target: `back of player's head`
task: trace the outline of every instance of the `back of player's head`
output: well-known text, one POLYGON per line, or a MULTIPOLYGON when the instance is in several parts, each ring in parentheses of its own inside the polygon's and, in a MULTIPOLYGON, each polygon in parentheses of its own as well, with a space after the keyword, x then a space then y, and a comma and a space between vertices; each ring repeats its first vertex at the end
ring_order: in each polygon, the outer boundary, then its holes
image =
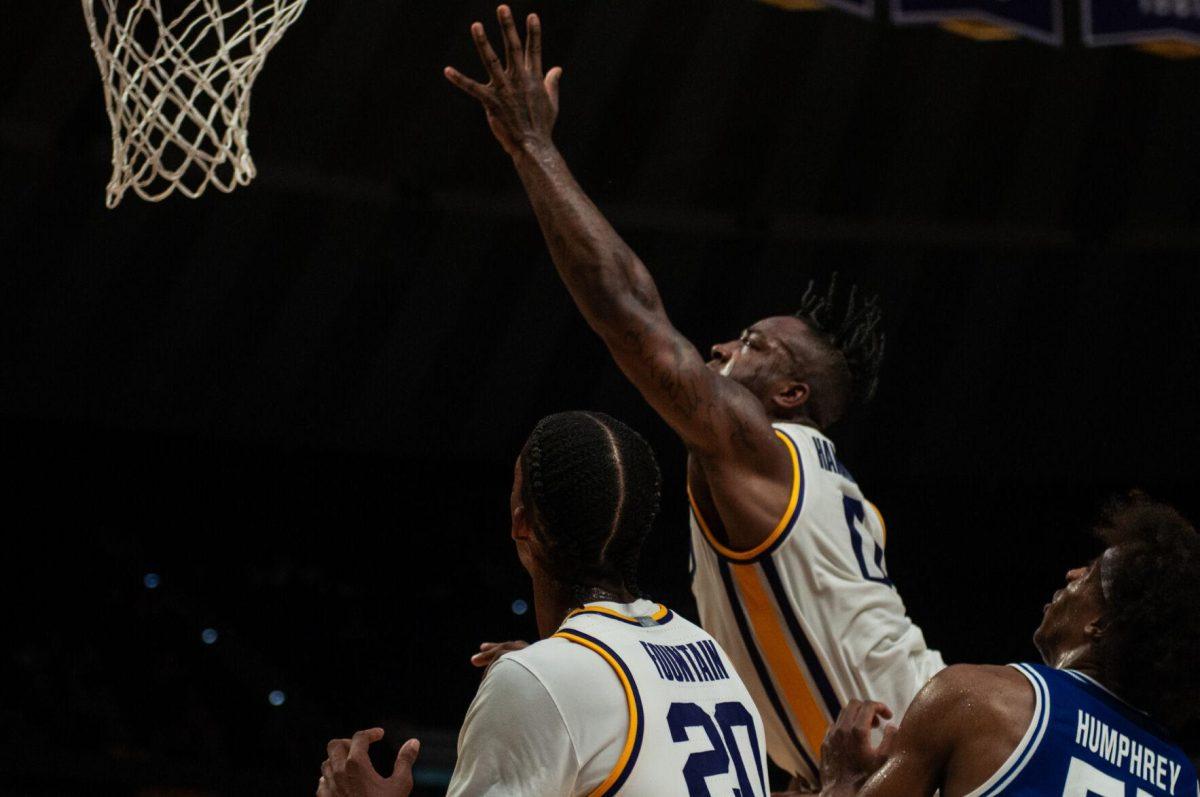
POLYGON ((1109 547, 1099 564, 1105 607, 1106 630, 1097 642, 1097 652, 1106 677, 1128 702, 1146 711, 1178 735, 1192 739, 1200 727, 1200 606, 1197 602, 1196 586, 1200 573, 1200 536, 1194 526, 1173 508, 1136 492, 1110 505, 1097 531, 1109 547))
POLYGON ((807 376, 816 383, 810 403, 810 412, 823 428, 841 419, 849 407, 866 404, 873 398, 877 388, 885 341, 881 327, 882 315, 877 296, 860 297, 857 286, 852 286, 844 301, 838 296, 836 272, 824 293, 818 293, 814 282, 810 282, 795 316, 803 321, 814 333, 820 344, 822 356, 816 371, 807 376))
POLYGON ((529 510, 535 534, 546 549, 547 567, 555 578, 574 589, 601 584, 621 584, 637 595, 637 568, 642 546, 658 512, 661 486, 660 470, 651 447, 635 430, 603 413, 574 411, 543 417, 531 434, 521 454, 522 498, 529 510))

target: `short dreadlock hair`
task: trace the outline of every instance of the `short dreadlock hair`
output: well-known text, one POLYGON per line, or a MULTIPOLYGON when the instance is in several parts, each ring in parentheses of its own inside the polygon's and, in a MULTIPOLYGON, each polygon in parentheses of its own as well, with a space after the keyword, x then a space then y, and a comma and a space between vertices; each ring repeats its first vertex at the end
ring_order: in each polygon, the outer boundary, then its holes
POLYGON ((652 448, 636 431, 612 417, 598 412, 571 411, 551 415, 538 422, 519 457, 523 478, 521 499, 529 509, 534 532, 547 550, 547 567, 556 579, 580 594, 588 587, 603 584, 620 584, 637 596, 637 574, 641 549, 660 508, 661 476, 652 448))
POLYGON ((1114 552, 1101 559, 1101 582, 1106 605, 1107 632, 1096 643, 1102 670, 1112 686, 1125 700, 1147 712, 1170 731, 1194 759, 1200 752, 1196 744, 1200 739, 1200 610, 1197 606, 1195 584, 1200 571, 1200 536, 1195 527, 1174 508, 1137 492, 1110 502, 1096 530, 1098 535, 1114 552))
POLYGON ((839 301, 837 276, 834 272, 824 293, 818 292, 815 281, 810 281, 794 316, 804 321, 823 343, 828 354, 832 380, 836 386, 836 402, 828 402, 833 405, 820 408, 828 418, 819 420, 826 425, 839 419, 848 407, 865 405, 874 397, 878 385, 880 368, 884 352, 885 338, 881 328, 882 316, 878 296, 861 297, 857 286, 852 285, 845 301, 839 301))

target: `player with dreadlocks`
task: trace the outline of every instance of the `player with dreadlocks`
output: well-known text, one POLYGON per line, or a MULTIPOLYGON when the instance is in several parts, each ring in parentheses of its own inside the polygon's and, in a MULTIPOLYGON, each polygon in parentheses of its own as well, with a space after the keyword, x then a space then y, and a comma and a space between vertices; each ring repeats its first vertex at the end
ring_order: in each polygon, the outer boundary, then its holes
POLYGON ((771 758, 799 779, 815 782, 821 740, 846 699, 871 694, 901 710, 943 663, 910 619, 886 572, 884 522, 838 458, 826 430, 874 392, 883 346, 878 305, 853 292, 841 303, 832 283, 827 293, 808 290, 796 315, 767 317, 746 329, 738 339, 713 346, 709 362, 670 322, 651 274, 575 181, 550 136, 559 106, 560 67, 542 73, 540 21, 530 14, 523 47, 509 7, 498 7, 506 64, 493 51, 481 22, 470 29, 490 80, 484 85, 447 66, 447 80, 483 104, 491 130, 512 161, 533 206, 558 273, 587 322, 603 339, 619 367, 687 446, 695 569, 693 584, 702 624, 728 651, 764 716, 771 758))
MULTIPOLYGON (((717 793, 766 797, 766 759, 763 725, 752 698, 728 658, 708 633, 637 592, 639 554, 659 508, 660 474, 651 448, 635 431, 609 416, 592 412, 566 412, 539 421, 517 460, 510 500, 511 532, 521 562, 532 578, 536 620, 542 640, 532 645, 493 647, 486 652, 491 662, 460 732, 457 764, 447 796, 512 795, 571 797, 620 793, 632 797, 690 797, 706 784, 717 793), (694 768, 686 741, 690 732, 707 738, 708 751, 694 768)), ((418 749, 415 740, 402 745, 393 775, 382 779, 371 766, 366 747, 384 734, 374 729, 330 742, 317 797, 407 797, 412 787, 411 768, 418 749)))

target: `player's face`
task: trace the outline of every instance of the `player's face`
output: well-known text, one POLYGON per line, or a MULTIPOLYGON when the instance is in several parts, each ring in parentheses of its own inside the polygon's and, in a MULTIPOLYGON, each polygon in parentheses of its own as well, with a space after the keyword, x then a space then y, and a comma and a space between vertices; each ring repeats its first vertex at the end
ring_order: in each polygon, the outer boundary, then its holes
POLYGON ((1063 653, 1086 646, 1090 640, 1089 629, 1102 618, 1104 610, 1104 600, 1101 585, 1102 556, 1086 566, 1073 569, 1066 574, 1066 585, 1055 592, 1051 600, 1045 607, 1042 621, 1034 636, 1034 641, 1045 661, 1053 665, 1063 653))
POLYGON ((709 368, 742 384, 766 402, 782 382, 791 378, 802 359, 802 342, 808 331, 803 321, 789 316, 764 318, 744 330, 737 339, 714 345, 711 350, 711 357, 707 364, 709 368))

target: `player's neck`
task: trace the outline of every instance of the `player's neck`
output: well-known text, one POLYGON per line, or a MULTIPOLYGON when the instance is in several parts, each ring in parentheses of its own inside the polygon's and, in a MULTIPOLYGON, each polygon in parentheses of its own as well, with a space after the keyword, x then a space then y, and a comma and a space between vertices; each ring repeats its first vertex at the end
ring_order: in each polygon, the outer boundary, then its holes
POLYGON ((822 432, 824 431, 820 425, 810 416, 805 412, 801 411, 789 413, 783 413, 777 414, 772 412, 770 406, 767 409, 772 421, 778 422, 795 424, 810 427, 822 432))
POLYGON ((1102 683, 1101 670, 1095 658, 1092 644, 1086 644, 1060 651, 1047 663, 1056 669, 1070 669, 1084 674, 1102 683))
POLYGON ((584 602, 607 600, 622 603, 631 603, 637 598, 623 588, 615 589, 598 585, 589 589, 581 596, 577 589, 543 576, 534 576, 534 604, 539 636, 544 639, 555 633, 572 610, 578 608, 584 602))
POLYGON ((1104 673, 1103 669, 1095 659, 1092 649, 1089 645, 1081 654, 1072 659, 1066 660, 1060 657, 1051 665, 1058 669, 1068 669, 1086 676, 1123 701, 1120 686, 1104 673), (1065 661, 1061 665, 1057 661, 1065 661))
POLYGON ((533 573, 534 605, 539 637, 545 639, 555 633, 573 606, 573 602, 570 591, 542 572, 533 573))

